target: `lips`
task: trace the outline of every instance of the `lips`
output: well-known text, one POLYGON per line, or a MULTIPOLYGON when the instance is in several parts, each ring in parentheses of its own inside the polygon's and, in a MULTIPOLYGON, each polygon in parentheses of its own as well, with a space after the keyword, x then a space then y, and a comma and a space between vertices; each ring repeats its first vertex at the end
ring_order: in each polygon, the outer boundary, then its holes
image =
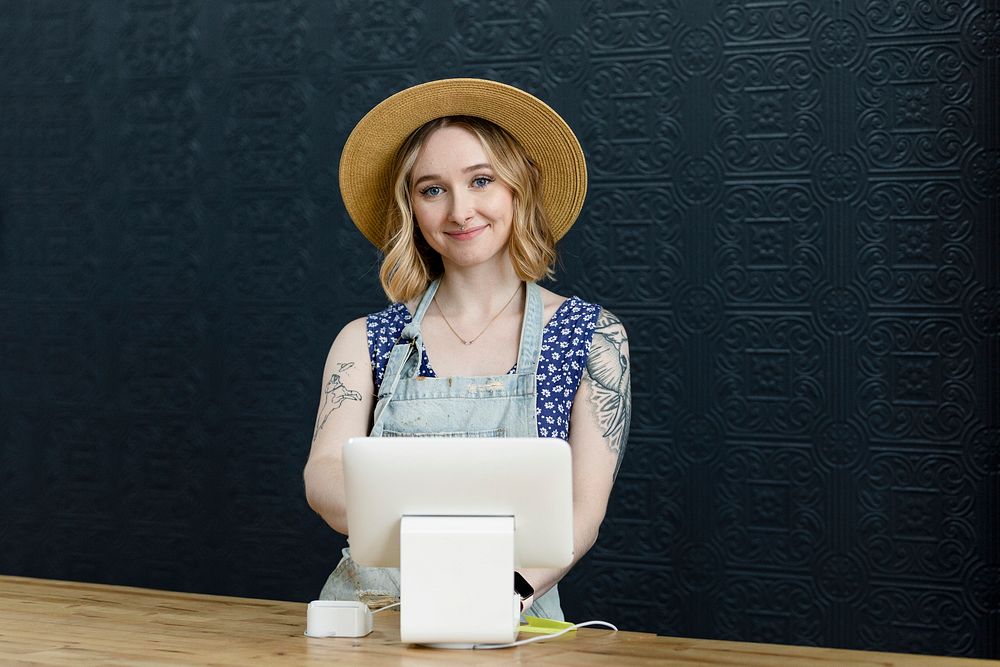
POLYGON ((446 232, 447 235, 453 239, 463 241, 472 239, 479 235, 488 225, 485 224, 462 231, 446 232))

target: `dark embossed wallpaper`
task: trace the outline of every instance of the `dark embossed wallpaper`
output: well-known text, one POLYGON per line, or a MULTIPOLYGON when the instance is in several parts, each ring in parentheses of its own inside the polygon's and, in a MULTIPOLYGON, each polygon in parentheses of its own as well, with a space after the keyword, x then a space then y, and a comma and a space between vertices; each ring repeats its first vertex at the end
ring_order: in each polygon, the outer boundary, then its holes
POLYGON ((345 217, 337 189, 337 159, 348 130, 373 103, 406 86, 440 76, 479 75, 519 85, 549 101, 579 131, 593 183, 583 217, 562 245, 562 268, 553 289, 604 303, 630 328, 635 406, 633 436, 599 543, 564 584, 566 615, 664 634, 1000 658, 1000 99, 1000 8, 995 0, 532 1, 112 0, 4 0, 0 13, 0 572, 295 600, 314 599, 342 544, 304 504, 301 482, 328 344, 346 320, 382 307, 374 253, 345 217))

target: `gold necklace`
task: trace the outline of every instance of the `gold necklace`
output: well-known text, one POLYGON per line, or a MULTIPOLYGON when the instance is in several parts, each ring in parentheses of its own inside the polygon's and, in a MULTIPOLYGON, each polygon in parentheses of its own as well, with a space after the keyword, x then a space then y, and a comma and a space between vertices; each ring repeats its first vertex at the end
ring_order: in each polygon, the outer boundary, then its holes
POLYGON ((507 308, 521 289, 520 283, 515 291, 504 305, 490 320, 485 326, 476 336, 469 340, 464 339, 455 329, 451 324, 440 306, 435 294, 434 300, 436 305, 446 324, 451 331, 463 344, 467 346, 471 345, 483 335, 492 324, 507 308))

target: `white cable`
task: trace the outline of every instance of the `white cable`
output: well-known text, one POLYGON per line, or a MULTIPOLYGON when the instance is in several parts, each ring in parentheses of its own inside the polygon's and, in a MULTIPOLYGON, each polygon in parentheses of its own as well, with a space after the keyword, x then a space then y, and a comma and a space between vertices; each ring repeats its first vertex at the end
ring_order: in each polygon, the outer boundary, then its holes
POLYGON ((596 625, 600 625, 605 626, 617 632, 618 628, 610 623, 597 620, 593 620, 575 624, 564 629, 556 633, 551 634, 541 635, 527 639, 504 644, 474 644, 473 649, 497 649, 508 648, 530 643, 556 638, 566 633, 581 627, 596 625))
POLYGON ((389 609, 400 606, 401 602, 397 602, 380 608, 372 611, 370 612, 373 614, 389 609))

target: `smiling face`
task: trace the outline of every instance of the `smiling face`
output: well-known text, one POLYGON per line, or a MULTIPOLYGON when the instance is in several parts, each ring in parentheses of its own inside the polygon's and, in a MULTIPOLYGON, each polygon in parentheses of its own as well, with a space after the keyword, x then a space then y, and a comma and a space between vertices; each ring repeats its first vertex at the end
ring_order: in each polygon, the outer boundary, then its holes
POLYGON ((497 124, 474 116, 448 116, 432 120, 413 131, 396 151, 390 174, 390 188, 382 249, 385 254, 379 273, 385 293, 395 302, 408 302, 423 292, 431 281, 441 276, 446 266, 475 266, 492 259, 497 270, 511 268, 525 282, 552 276, 551 268, 555 260, 555 240, 541 203, 541 173, 519 141, 497 124), (486 222, 482 231, 475 228, 486 222))
POLYGON ((472 266, 491 261, 508 260, 507 250, 512 228, 514 204, 512 191, 497 175, 479 138, 463 126, 446 126, 435 129, 424 141, 410 173, 410 200, 414 217, 425 240, 441 257, 445 265, 472 266))

